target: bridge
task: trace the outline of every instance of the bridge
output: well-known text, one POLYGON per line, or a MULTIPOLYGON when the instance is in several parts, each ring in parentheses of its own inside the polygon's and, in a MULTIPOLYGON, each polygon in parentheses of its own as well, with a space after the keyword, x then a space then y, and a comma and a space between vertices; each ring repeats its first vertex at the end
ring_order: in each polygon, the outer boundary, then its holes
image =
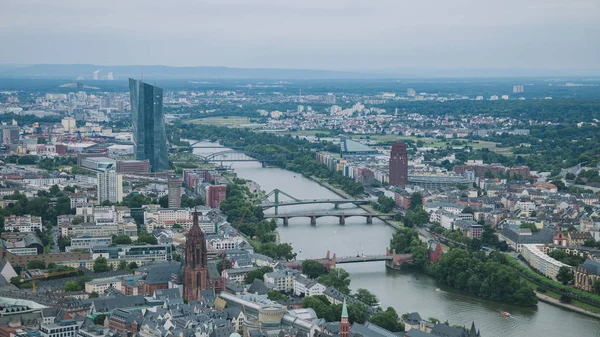
POLYGON ((311 225, 316 227, 316 222, 318 218, 323 217, 338 217, 340 225, 345 225, 345 219, 353 217, 366 217, 366 224, 372 224, 373 218, 393 218, 395 214, 391 213, 355 213, 333 212, 312 212, 308 213, 279 214, 265 214, 264 217, 266 219, 283 219, 283 225, 287 227, 290 218, 305 217, 309 217, 311 220, 311 225))
MULTIPOLYGON (((343 257, 337 257, 335 253, 332 255, 328 250, 325 258, 317 259, 310 259, 318 262, 324 265, 327 270, 334 268, 339 264, 372 262, 385 261, 386 267, 398 270, 406 262, 412 262, 413 258, 412 254, 398 254, 394 251, 390 251, 388 247, 386 249, 385 255, 362 255, 343 257)), ((285 263, 289 268, 294 268, 301 269, 301 267, 303 260, 296 261, 285 263)))
POLYGON ((260 162, 265 168, 267 162, 277 161, 276 160, 265 157, 259 154, 248 151, 241 149, 229 149, 217 152, 204 156, 195 154, 201 161, 206 163, 223 162, 260 162))
POLYGON ((263 201, 260 205, 263 209, 275 208, 275 215, 278 215, 278 207, 299 205, 314 204, 334 204, 337 210, 341 204, 347 204, 362 205, 367 204, 371 201, 367 199, 310 199, 302 200, 294 197, 290 195, 285 192, 278 189, 275 189, 264 196, 263 201), (280 201, 279 196, 281 194, 287 197, 292 200, 284 201, 280 201), (273 195, 274 199, 273 203, 269 198, 273 195))

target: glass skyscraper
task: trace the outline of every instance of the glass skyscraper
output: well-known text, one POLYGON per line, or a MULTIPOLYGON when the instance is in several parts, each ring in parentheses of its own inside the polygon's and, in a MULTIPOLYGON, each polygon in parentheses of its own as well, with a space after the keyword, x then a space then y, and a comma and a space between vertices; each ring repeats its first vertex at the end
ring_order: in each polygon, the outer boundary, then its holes
POLYGON ((151 172, 169 170, 165 123, 163 109, 163 91, 162 89, 137 80, 129 79, 133 135, 135 159, 140 160, 150 160, 151 172))

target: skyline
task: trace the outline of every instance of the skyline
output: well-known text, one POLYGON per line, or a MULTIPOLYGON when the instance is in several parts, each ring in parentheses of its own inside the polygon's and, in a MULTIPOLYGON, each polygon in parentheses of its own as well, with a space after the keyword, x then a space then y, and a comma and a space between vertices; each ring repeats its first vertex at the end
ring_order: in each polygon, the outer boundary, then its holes
POLYGON ((591 38, 600 34, 600 4, 594 1, 534 0, 525 5, 515 0, 506 1, 500 6, 489 1, 474 3, 464 0, 448 3, 441 1, 418 3, 382 0, 367 3, 359 1, 306 1, 299 3, 258 0, 251 4, 238 0, 207 2, 184 1, 174 4, 153 1, 142 7, 136 2, 105 1, 81 2, 68 0, 57 3, 38 1, 21 2, 11 0, 0 3, 0 12, 5 13, 0 26, 0 43, 12 52, 0 55, 0 64, 102 64, 108 66, 125 64, 183 66, 217 66, 247 68, 314 69, 353 71, 377 71, 418 68, 457 69, 548 69, 555 70, 584 69, 600 70, 600 41, 591 38))

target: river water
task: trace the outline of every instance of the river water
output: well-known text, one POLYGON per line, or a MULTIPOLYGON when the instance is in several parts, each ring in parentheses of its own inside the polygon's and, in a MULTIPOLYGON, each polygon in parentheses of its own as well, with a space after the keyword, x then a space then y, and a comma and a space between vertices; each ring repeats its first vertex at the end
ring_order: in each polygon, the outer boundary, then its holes
MULTIPOLYGON (((407 312, 418 312, 423 318, 434 317, 443 321, 448 320, 451 325, 470 325, 473 320, 484 337, 530 337, 534 336, 553 337, 571 336, 578 337, 600 337, 600 320, 540 302, 536 308, 523 308, 497 302, 483 300, 438 284, 434 279, 420 272, 403 270, 397 271, 387 269, 382 261, 340 265, 351 274, 351 289, 365 288, 377 295, 383 307, 393 306, 400 315, 407 312), (507 318, 500 315, 500 311, 509 311, 513 317, 507 318)), ((310 226, 310 218, 291 218, 288 226, 279 225, 280 242, 291 242, 299 259, 324 257, 328 251, 340 257, 361 254, 384 254, 394 229, 375 218, 372 225, 367 225, 364 217, 347 218, 345 226, 341 226, 335 217, 317 218, 317 226, 310 226)), ((316 199, 339 198, 337 195, 316 183, 295 173, 277 168, 264 168, 257 162, 237 162, 232 164, 238 177, 253 180, 266 192, 277 188, 299 199, 316 199)), ((279 214, 312 211, 334 211, 333 205, 300 205, 279 208, 279 214)), ((215 149, 197 148, 193 152, 204 155, 219 151, 215 149)), ((362 211, 350 205, 341 205, 345 212, 362 211)), ((215 145, 210 143, 200 143, 199 146, 215 145)), ((287 198, 280 195, 280 200, 287 198)))

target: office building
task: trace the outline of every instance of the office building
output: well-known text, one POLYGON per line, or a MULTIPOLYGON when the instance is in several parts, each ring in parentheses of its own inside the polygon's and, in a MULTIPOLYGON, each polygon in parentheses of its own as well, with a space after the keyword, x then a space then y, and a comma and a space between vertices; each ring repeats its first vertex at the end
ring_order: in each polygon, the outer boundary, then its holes
POLYGON ((123 174, 135 174, 133 175, 148 174, 150 171, 150 164, 149 160, 119 160, 116 164, 117 172, 123 174))
POLYGON ((524 91, 524 86, 522 85, 516 85, 514 86, 513 87, 513 93, 523 93, 524 91))
POLYGON ((151 172, 163 171, 169 169, 167 155, 167 145, 164 116, 163 111, 163 91, 162 89, 134 79, 129 79, 133 135, 135 160, 150 160, 151 172))
POLYGON ((76 121, 74 118, 70 117, 66 117, 61 120, 61 123, 66 133, 74 131, 76 127, 76 121))
POLYGON ((97 186, 98 202, 101 203, 107 200, 113 203, 121 202, 123 200, 122 175, 117 173, 113 170, 105 172, 97 173, 97 186))
POLYGON ((416 91, 414 89, 410 88, 408 88, 407 91, 407 96, 411 97, 415 97, 416 95, 416 91))
POLYGON ((408 159, 407 155, 406 146, 404 142, 398 142, 392 145, 392 147, 389 162, 389 184, 392 186, 404 186, 408 184, 408 159))
POLYGON ((331 93, 328 93, 325 98, 325 103, 328 104, 336 104, 336 98, 335 94, 331 93))
POLYGON ((2 135, 2 143, 5 145, 17 144, 19 143, 19 139, 20 129, 18 126, 14 125, 5 125, 1 127, 2 135))
POLYGON ((105 172, 110 170, 114 170, 116 164, 116 160, 104 157, 88 157, 82 159, 80 167, 89 170, 99 172, 105 172))
POLYGON ((74 337, 78 336, 79 327, 79 323, 74 320, 65 320, 55 323, 42 323, 39 330, 41 337, 74 337))
POLYGON ((181 208, 181 194, 182 180, 175 176, 169 176, 168 179, 168 208, 181 208))

